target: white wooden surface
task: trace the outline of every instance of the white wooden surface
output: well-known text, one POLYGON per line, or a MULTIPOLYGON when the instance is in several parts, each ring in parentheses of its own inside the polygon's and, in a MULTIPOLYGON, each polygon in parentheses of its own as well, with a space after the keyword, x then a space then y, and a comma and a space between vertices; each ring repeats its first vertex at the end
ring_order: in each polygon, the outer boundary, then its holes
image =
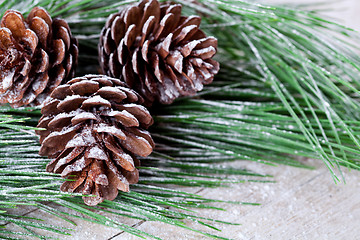
MULTIPOLYGON (((283 166, 273 167, 250 163, 238 162, 234 164, 248 167, 262 173, 273 174, 277 183, 256 183, 234 184, 230 188, 212 189, 187 189, 192 192, 197 192, 205 197, 235 201, 260 202, 262 206, 252 206, 225 204, 217 204, 216 206, 226 208, 227 212, 207 210, 201 210, 201 215, 242 224, 238 226, 229 226, 222 224, 216 224, 223 232, 210 231, 198 225, 188 224, 192 226, 208 231, 207 232, 234 239, 342 239, 360 239, 360 172, 344 170, 347 184, 335 184, 331 178, 324 164, 319 161, 307 160, 308 163, 316 167, 316 170, 306 170, 283 166)), ((95 240, 134 240, 138 238, 114 229, 74 219, 78 226, 72 236, 68 237, 56 236, 65 240, 69 239, 74 240, 80 239, 95 240)), ((142 222, 122 218, 118 220, 130 224, 164 239, 176 240, 209 239, 201 235, 165 224, 153 222, 142 222)), ((336 8, 331 14, 334 19, 352 28, 360 30, 360 0, 347 0, 338 5, 331 4, 336 8)), ((29 208, 19 210, 28 216, 49 218, 48 222, 57 225, 61 222, 65 228, 72 226, 40 211, 29 208)), ((16 230, 15 226, 9 225, 12 229, 16 230)))
MULTIPOLYGON (((307 170, 284 166, 272 167, 246 162, 236 162, 236 166, 246 166, 261 173, 273 174, 277 183, 254 183, 234 184, 228 188, 212 189, 204 189, 198 188, 189 190, 210 198, 235 201, 258 202, 262 206, 252 206, 221 203, 215 205, 227 209, 227 211, 201 210, 201 216, 208 217, 243 224, 239 226, 232 226, 221 224, 215 224, 223 232, 211 231, 201 226, 191 223, 187 225, 202 229, 210 233, 233 239, 275 239, 334 239, 339 240, 360 239, 359 231, 360 221, 360 172, 344 170, 347 184, 335 184, 331 178, 329 173, 322 162, 313 160, 306 160, 308 164, 315 166, 317 170, 307 170)), ((136 240, 141 239, 115 229, 73 219, 78 225, 75 232, 70 237, 56 236, 66 240, 79 240, 83 239, 92 240, 136 240)), ((209 239, 199 234, 157 222, 143 222, 121 218, 117 218, 122 222, 133 225, 140 229, 164 239, 175 240, 186 240, 209 239)), ((48 218, 48 223, 70 227, 71 225, 38 210, 26 209, 21 209, 27 216, 48 218)), ((17 230, 15 226, 9 225, 12 229, 17 230)))
MULTIPOLYGON (((327 170, 320 161, 308 161, 311 165, 316 166, 316 170, 305 170, 282 166, 270 169, 269 167, 250 164, 251 168, 274 175, 277 183, 271 184, 266 183, 262 184, 256 183, 236 184, 227 189, 206 189, 201 192, 203 196, 235 201, 247 201, 260 202, 262 206, 242 206, 227 204, 216 205, 227 209, 227 212, 215 211, 201 211, 206 216, 242 224, 241 226, 226 226, 221 224, 215 225, 222 229, 221 236, 236 239, 360 239, 359 233, 360 215, 360 172, 353 172, 345 174, 349 183, 345 185, 341 184, 337 185, 333 182, 327 170)), ((146 222, 139 226, 139 229, 145 230, 165 239, 208 239, 197 234, 177 229, 163 224, 146 222)), ((128 234, 121 234, 113 239, 139 239, 128 234)), ((209 232, 216 233, 214 230, 209 232)))

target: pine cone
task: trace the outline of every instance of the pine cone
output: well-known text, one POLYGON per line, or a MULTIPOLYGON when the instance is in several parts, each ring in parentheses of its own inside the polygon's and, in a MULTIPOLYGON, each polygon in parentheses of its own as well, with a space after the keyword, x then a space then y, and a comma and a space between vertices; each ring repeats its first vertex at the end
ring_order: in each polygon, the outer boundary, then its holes
POLYGON ((78 53, 77 40, 71 36, 70 28, 64 20, 60 19, 54 19, 53 21, 47 11, 39 7, 34 7, 25 21, 20 12, 13 10, 7 10, 1 20, 0 37, 0 103, 10 103, 13 107, 17 107, 28 104, 37 105, 41 104, 54 88, 60 84, 73 77, 74 71, 77 61, 78 53))
POLYGON ((207 37, 199 28, 201 18, 197 16, 181 17, 181 4, 160 4, 155 0, 145 0, 136 5, 131 6, 118 13, 111 15, 101 33, 99 45, 99 60, 103 73, 123 80, 145 98, 148 107, 155 101, 165 104, 171 104, 176 97, 192 95, 203 89, 203 84, 210 84, 219 69, 219 63, 211 59, 217 51, 217 39, 213 37, 207 37))
POLYGON ((47 172, 61 173, 61 177, 67 177, 73 180, 64 182, 61 187, 61 191, 75 192, 94 195, 98 197, 82 197, 87 205, 96 205, 105 199, 112 200, 118 195, 118 189, 125 192, 129 191, 129 185, 138 182, 138 170, 134 167, 139 164, 135 156, 148 156, 152 151, 154 143, 149 133, 142 129, 148 127, 153 123, 153 119, 145 107, 141 106, 143 99, 134 91, 130 89, 120 80, 101 75, 85 75, 87 76, 72 79, 66 84, 58 86, 52 93, 50 98, 44 105, 41 111, 43 115, 39 121, 38 126, 47 130, 37 132, 40 136, 41 148, 39 154, 54 158, 47 166, 47 172))

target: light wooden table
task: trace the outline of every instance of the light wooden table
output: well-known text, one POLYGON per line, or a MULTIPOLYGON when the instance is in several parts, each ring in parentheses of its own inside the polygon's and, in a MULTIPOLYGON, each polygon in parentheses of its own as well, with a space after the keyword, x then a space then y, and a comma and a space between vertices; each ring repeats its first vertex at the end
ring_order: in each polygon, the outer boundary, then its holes
MULTIPOLYGON (((263 165, 239 161, 233 166, 245 166, 257 172, 271 174, 275 176, 276 183, 253 183, 233 184, 228 188, 206 189, 198 188, 187 189, 209 198, 235 201, 258 202, 262 206, 253 206, 222 203, 215 206, 227 209, 226 211, 202 210, 198 212, 203 216, 243 224, 239 226, 232 226, 221 224, 215 224, 222 232, 212 231, 201 226, 191 223, 189 225, 206 231, 210 233, 233 239, 334 239, 339 240, 360 239, 359 231, 360 221, 360 172, 344 170, 347 183, 335 184, 324 164, 318 160, 306 160, 308 164, 315 166, 316 170, 299 169, 285 166, 271 167, 263 165)), ((115 229, 73 219, 78 225, 72 236, 59 238, 66 240, 136 240, 141 239, 115 229)), ((140 229, 164 239, 175 240, 186 240, 209 239, 201 235, 162 223, 137 221, 122 218, 116 220, 135 226, 140 229)), ((47 223, 71 228, 71 225, 65 222, 38 210, 28 209, 21 209, 27 216, 47 218, 47 223)), ((17 226, 10 226, 15 231, 17 226)))

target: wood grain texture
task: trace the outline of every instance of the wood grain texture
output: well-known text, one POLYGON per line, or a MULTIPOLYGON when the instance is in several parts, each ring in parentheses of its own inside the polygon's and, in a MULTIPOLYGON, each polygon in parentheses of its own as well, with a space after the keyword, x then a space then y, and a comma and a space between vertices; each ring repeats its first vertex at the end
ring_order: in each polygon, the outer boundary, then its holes
MULTIPOLYGON (((227 208, 227 212, 217 211, 201 211, 201 215, 242 224, 241 226, 228 226, 221 224, 216 224, 223 232, 207 231, 207 232, 234 239, 338 239, 359 239, 360 209, 360 172, 353 171, 349 172, 345 169, 347 184, 335 184, 325 166, 319 161, 309 160, 310 165, 316 166, 316 170, 308 170, 282 166, 271 168, 247 163, 247 165, 256 170, 274 174, 277 184, 262 183, 233 184, 230 188, 210 189, 203 190, 200 194, 210 198, 219 198, 224 200, 258 202, 262 204, 261 206, 243 206, 228 204, 219 204, 215 206, 227 208)), ((159 223, 146 222, 140 225, 139 229, 147 231, 165 239, 208 239, 198 234, 193 233, 159 223)), ((127 234, 121 234, 111 239, 124 239, 135 240, 140 239, 127 234)))
MULTIPOLYGON (((219 224, 214 225, 223 231, 210 230, 198 224, 188 222, 188 226, 195 227, 210 233, 233 239, 245 240, 250 239, 334 239, 359 239, 360 213, 360 172, 344 170, 347 183, 335 184, 324 164, 318 160, 306 160, 306 163, 316 167, 316 170, 299 169, 285 166, 271 167, 263 165, 240 161, 232 164, 234 166, 245 166, 258 172, 271 174, 275 176, 276 183, 254 183, 234 184, 227 188, 205 189, 197 188, 196 191, 204 197, 233 201, 259 202, 261 206, 240 205, 224 203, 214 205, 228 210, 226 211, 200 210, 199 215, 242 224, 238 226, 219 224)), ((78 220, 79 219, 71 219, 78 224, 71 236, 55 236, 61 239, 70 240, 84 239, 91 240, 136 240, 141 239, 118 230, 78 220)), ((144 222, 118 217, 118 221, 135 226, 139 229, 168 240, 185 240, 210 239, 199 234, 158 222, 144 222)), ((71 225, 57 218, 38 210, 32 211, 27 216, 44 218, 51 224, 71 227, 71 225)), ((16 226, 9 224, 10 229, 17 230, 16 226)), ((189 188, 191 193, 196 189, 189 188)))

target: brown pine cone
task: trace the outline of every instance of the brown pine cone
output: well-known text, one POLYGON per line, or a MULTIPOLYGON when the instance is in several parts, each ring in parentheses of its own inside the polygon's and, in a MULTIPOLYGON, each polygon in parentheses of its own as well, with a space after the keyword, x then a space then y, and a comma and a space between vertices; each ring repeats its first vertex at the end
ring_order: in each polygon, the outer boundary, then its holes
POLYGON ((0 103, 10 103, 13 107, 17 107, 28 104, 37 105, 41 104, 54 88, 72 78, 74 74, 74 70, 77 62, 78 54, 77 40, 72 37, 68 24, 63 19, 52 19, 46 10, 40 7, 34 7, 25 21, 20 12, 13 10, 7 10, 1 20, 0 37, 0 103))
POLYGON ((112 200, 118 195, 118 189, 125 192, 129 191, 129 184, 137 183, 139 175, 136 167, 139 163, 135 156, 148 156, 154 148, 154 143, 149 133, 143 129, 148 127, 154 122, 147 109, 141 105, 144 100, 135 91, 130 89, 120 80, 101 75, 85 75, 87 76, 72 79, 68 83, 59 86, 52 92, 51 97, 44 105, 41 111, 43 115, 39 121, 38 127, 47 129, 43 131, 37 131, 40 137, 41 148, 39 154, 54 158, 47 166, 47 172, 60 173, 62 177, 74 180, 64 182, 61 187, 61 191, 75 192, 87 195, 95 195, 98 197, 82 197, 87 205, 96 205, 105 199, 112 200))
POLYGON ((199 16, 181 16, 181 4, 160 4, 155 0, 144 0, 138 4, 129 7, 118 13, 111 15, 101 33, 99 45, 99 60, 103 73, 123 80, 145 98, 146 105, 150 106, 155 101, 165 104, 170 104, 179 96, 193 95, 198 91, 202 90, 204 84, 208 84, 212 82, 219 69, 219 63, 212 59, 217 50, 217 39, 213 37, 207 37, 199 27, 201 19, 199 16))

